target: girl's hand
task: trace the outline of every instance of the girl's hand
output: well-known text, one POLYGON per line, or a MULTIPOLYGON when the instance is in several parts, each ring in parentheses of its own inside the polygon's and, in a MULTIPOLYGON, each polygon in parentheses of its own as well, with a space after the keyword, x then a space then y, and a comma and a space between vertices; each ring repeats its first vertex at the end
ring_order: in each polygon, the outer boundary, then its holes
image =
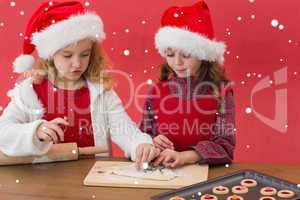
POLYGON ((166 149, 169 149, 174 150, 174 144, 164 135, 159 135, 153 138, 153 142, 155 147, 160 149, 162 151, 166 149))
POLYGON ((166 167, 173 168, 181 167, 182 166, 186 164, 193 164, 199 161, 201 158, 200 156, 196 151, 192 150, 185 151, 179 152, 173 150, 167 149, 164 150, 164 151, 160 153, 159 157, 154 161, 154 166, 163 165, 166 167))
POLYGON ((39 140, 42 141, 46 141, 55 143, 59 143, 60 141, 64 141, 64 132, 63 127, 65 126, 69 126, 69 124, 65 119, 61 118, 55 118, 55 119, 41 123, 37 129, 36 134, 39 140))
POLYGON ((27 71, 23 73, 23 76, 26 78, 32 77, 33 79, 33 83, 38 84, 42 82, 47 75, 47 74, 44 70, 38 69, 34 69, 27 71))
POLYGON ((152 144, 144 143, 143 144, 139 144, 136 150, 136 165, 138 170, 140 170, 142 167, 143 163, 148 162, 150 162, 160 154, 160 150, 159 149, 154 147, 152 144))
POLYGON ((154 165, 155 166, 162 165, 169 168, 174 168, 182 166, 185 164, 185 160, 182 152, 178 152, 170 149, 165 149, 164 151, 160 153, 159 157, 155 160, 154 165))

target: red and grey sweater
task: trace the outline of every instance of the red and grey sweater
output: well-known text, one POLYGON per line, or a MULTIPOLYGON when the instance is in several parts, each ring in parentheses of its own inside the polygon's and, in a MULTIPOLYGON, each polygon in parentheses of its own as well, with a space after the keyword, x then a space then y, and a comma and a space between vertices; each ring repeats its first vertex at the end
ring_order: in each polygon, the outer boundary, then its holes
POLYGON ((200 157, 199 163, 214 164, 219 164, 232 163, 235 145, 234 112, 234 101, 232 88, 227 89, 220 94, 225 98, 217 98, 213 96, 211 88, 195 79, 189 78, 182 78, 174 77, 167 81, 162 81, 152 86, 145 103, 143 117, 140 129, 153 137, 162 134, 166 135, 174 144, 175 150, 182 151, 192 149, 196 151, 200 157), (223 109, 221 110, 221 105, 223 109))

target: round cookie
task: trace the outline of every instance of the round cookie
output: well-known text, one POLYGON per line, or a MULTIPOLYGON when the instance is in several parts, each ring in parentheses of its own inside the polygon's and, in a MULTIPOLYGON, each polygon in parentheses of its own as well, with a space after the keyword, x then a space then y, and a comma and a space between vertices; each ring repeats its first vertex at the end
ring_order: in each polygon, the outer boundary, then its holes
POLYGON ((214 194, 223 195, 228 194, 229 193, 229 189, 227 187, 221 186, 217 186, 213 188, 212 191, 214 194))
POLYGON ((243 186, 249 187, 253 187, 257 186, 257 181, 253 179, 244 179, 239 183, 243 186))
POLYGON ((278 190, 277 196, 281 198, 291 198, 295 196, 295 193, 293 191, 289 190, 280 190, 279 192, 278 190))
POLYGON ((265 196, 267 197, 262 197, 258 200, 277 200, 273 197, 265 196))
POLYGON ((172 197, 168 200, 185 200, 185 199, 179 196, 175 196, 173 197, 172 197))
POLYGON ((240 196, 237 195, 233 195, 226 198, 228 199, 225 200, 244 200, 244 198, 240 196))
POLYGON ((215 195, 207 194, 203 194, 205 195, 201 196, 200 200, 218 200, 218 199, 215 195))
POLYGON ((261 188, 260 193, 263 195, 269 196, 276 195, 277 191, 275 188, 271 187, 263 187, 265 188, 261 188))
POLYGON ((242 186, 238 185, 240 186, 234 186, 232 189, 232 193, 239 194, 243 194, 248 193, 249 190, 248 189, 246 186, 242 186))

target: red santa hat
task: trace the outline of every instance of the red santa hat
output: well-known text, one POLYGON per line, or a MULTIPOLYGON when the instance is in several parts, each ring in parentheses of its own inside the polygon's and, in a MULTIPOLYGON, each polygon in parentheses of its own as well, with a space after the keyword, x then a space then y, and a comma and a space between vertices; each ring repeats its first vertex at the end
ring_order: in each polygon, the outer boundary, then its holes
POLYGON ((20 73, 25 71, 31 69, 34 63, 34 57, 31 55, 36 48, 39 58, 47 59, 54 55, 58 50, 84 38, 91 38, 100 42, 105 39, 105 35, 101 18, 97 14, 86 11, 82 4, 76 1, 62 2, 49 1, 44 3, 38 8, 30 19, 27 25, 23 46, 23 54, 17 57, 13 63, 14 71, 20 73))
POLYGON ((179 49, 194 56, 201 60, 205 60, 218 63, 223 65, 224 59, 224 53, 227 46, 222 42, 216 41, 214 38, 214 32, 209 10, 208 7, 204 1, 200 1, 192 6, 186 7, 172 7, 166 10, 163 15, 161 21, 162 26, 156 34, 155 39, 155 43, 156 47, 161 55, 165 57, 165 50, 168 48, 174 48, 179 49))

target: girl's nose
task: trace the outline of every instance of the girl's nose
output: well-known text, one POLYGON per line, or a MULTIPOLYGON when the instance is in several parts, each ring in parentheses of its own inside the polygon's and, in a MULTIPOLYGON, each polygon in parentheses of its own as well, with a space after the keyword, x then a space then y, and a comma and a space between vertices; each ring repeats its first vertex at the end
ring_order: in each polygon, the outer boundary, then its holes
POLYGON ((181 65, 183 63, 182 59, 180 55, 175 55, 175 59, 174 57, 175 61, 176 66, 177 65, 181 65))
POLYGON ((79 58, 76 56, 75 55, 72 61, 72 66, 75 67, 79 67, 80 65, 80 58, 79 58))

